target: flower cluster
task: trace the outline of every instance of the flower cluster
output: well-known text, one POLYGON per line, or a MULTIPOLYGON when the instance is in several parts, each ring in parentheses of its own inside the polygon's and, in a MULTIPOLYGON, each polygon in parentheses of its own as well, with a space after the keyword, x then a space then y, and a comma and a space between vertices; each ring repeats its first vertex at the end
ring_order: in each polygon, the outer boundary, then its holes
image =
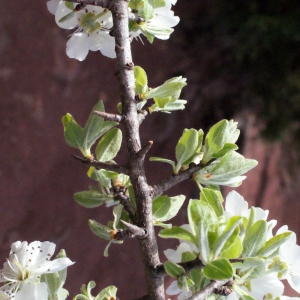
POLYGON ((0 281, 5 283, 0 289, 0 300, 48 300, 48 296, 52 295, 51 299, 63 300, 67 297, 68 293, 62 286, 64 282, 66 273, 66 268, 74 263, 69 258, 65 257, 65 253, 61 251, 57 258, 52 261, 50 259, 55 250, 55 244, 50 242, 41 242, 37 241, 30 243, 18 241, 12 244, 10 254, 1 271, 1 276, 0 281), (58 283, 49 285, 51 278, 47 278, 47 274, 52 274, 57 272, 58 283))
MULTIPOLYGON (((84 6, 80 4, 75 4, 67 1, 51 0, 47 2, 47 6, 50 12, 55 15, 55 20, 58 26, 65 29, 76 29, 67 43, 67 47, 66 52, 69 57, 77 59, 81 61, 85 59, 89 51, 99 51, 104 55, 111 58, 116 58, 115 47, 115 40, 110 34, 113 27, 112 15, 109 10, 96 6, 88 5, 84 6)), ((153 1, 152 5, 146 1, 131 0, 129 4, 129 16, 130 20, 129 25, 130 35, 137 38, 142 33, 151 43, 155 37, 161 39, 168 39, 173 30, 172 28, 178 24, 179 18, 174 16, 174 14, 171 10, 171 6, 176 3, 176 0, 165 0, 153 1)))
MULTIPOLYGON (((169 261, 176 263, 184 262, 198 257, 206 268, 193 270, 187 275, 191 280, 188 285, 182 284, 182 278, 178 277, 167 289, 166 293, 170 295, 178 295, 179 300, 187 299, 192 295, 207 285, 213 277, 206 267, 214 264, 214 260, 228 259, 232 266, 234 280, 233 285, 229 287, 231 292, 226 299, 231 300, 237 300, 243 298, 259 300, 268 299, 300 299, 283 296, 284 286, 281 280, 286 279, 294 290, 300 293, 300 247, 296 243, 296 235, 284 226, 277 231, 275 236, 272 235, 272 230, 276 224, 276 220, 266 221, 269 212, 255 207, 248 208, 248 204, 241 195, 234 191, 227 195, 224 212, 218 216, 218 225, 210 223, 215 228, 200 226, 198 235, 199 241, 197 242, 181 239, 177 250, 169 249, 164 252, 169 261), (234 220, 240 220, 238 226, 233 227, 234 220), (218 243, 226 234, 229 238, 218 243), (205 252, 204 244, 208 247, 205 252), (219 233, 219 238, 215 236, 219 233)), ((192 221, 190 224, 181 226, 181 228, 192 234, 192 221)), ((208 299, 218 299, 219 295, 212 294, 208 299)), ((224 263, 222 270, 227 269, 224 263)))

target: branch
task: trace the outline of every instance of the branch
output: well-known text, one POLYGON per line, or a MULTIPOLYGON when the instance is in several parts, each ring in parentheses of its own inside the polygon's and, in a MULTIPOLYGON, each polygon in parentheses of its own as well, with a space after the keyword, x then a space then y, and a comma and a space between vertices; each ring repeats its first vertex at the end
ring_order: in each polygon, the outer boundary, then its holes
POLYGON ((138 158, 142 160, 144 160, 147 153, 149 151, 153 144, 153 141, 148 141, 148 143, 141 149, 140 150, 138 153, 138 158))
POLYGON ((123 117, 122 115, 106 113, 107 112, 95 111, 94 110, 94 114, 95 114, 100 117, 104 118, 106 120, 112 121, 120 123, 123 121, 123 117))
POLYGON ((95 167, 97 169, 104 169, 109 171, 113 171, 118 173, 127 174, 129 173, 129 171, 127 167, 121 166, 117 164, 114 164, 103 162, 98 161, 92 158, 90 159, 83 158, 73 155, 71 156, 77 160, 78 160, 84 164, 95 167))
POLYGON ((131 220, 135 223, 137 222, 136 217, 136 210, 132 203, 131 204, 130 199, 126 194, 126 188, 122 186, 114 186, 113 189, 114 196, 114 200, 119 200, 121 204, 122 204, 124 208, 128 213, 131 220))
POLYGON ((153 186, 153 198, 157 197, 156 196, 161 194, 175 185, 179 183, 192 177, 194 173, 206 167, 214 161, 215 161, 215 157, 205 164, 199 163, 201 164, 196 165, 194 164, 190 164, 190 166, 188 169, 181 172, 177 174, 174 174, 162 182, 158 184, 153 186))
POLYGON ((150 112, 146 109, 145 109, 141 111, 140 110, 138 114, 139 122, 140 124, 144 121, 146 117, 149 113, 150 112))
POLYGON ((123 0, 110 0, 109 8, 112 12, 114 27, 113 34, 116 44, 115 48, 118 67, 118 78, 120 83, 122 95, 122 115, 125 117, 123 123, 125 131, 125 138, 129 155, 129 175, 135 194, 137 209, 137 223, 138 227, 145 228, 149 235, 144 239, 139 239, 139 245, 147 280, 147 293, 150 300, 164 300, 164 290, 163 277, 154 273, 155 267, 160 264, 158 249, 153 223, 152 212, 152 187, 148 185, 145 173, 144 164, 144 160, 137 155, 141 149, 141 145, 139 131, 139 122, 137 110, 137 103, 135 99, 135 82, 132 59, 128 23, 128 4, 123 0))
POLYGON ((231 283, 228 285, 232 285, 232 284, 231 280, 225 280, 221 281, 213 281, 207 286, 200 291, 189 298, 187 299, 190 300, 204 300, 215 291, 215 290, 228 283, 231 283))
POLYGON ((148 237, 148 231, 144 228, 142 228, 126 222, 122 220, 119 220, 128 228, 124 230, 120 229, 114 234, 113 238, 117 240, 123 240, 127 238, 132 238, 136 237, 140 239, 144 239, 148 237))

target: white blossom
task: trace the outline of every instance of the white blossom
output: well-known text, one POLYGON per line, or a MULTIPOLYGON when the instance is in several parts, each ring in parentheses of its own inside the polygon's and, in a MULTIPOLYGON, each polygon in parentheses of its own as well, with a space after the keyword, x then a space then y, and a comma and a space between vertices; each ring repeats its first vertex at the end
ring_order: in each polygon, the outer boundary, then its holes
POLYGON ((47 300, 48 298, 47 284, 40 281, 42 274, 52 273, 60 271, 73 264, 73 262, 68 258, 60 258, 50 261, 50 259, 55 250, 55 244, 50 242, 42 242, 36 241, 29 244, 26 242, 21 242, 19 241, 12 244, 10 254, 1 271, 1 275, 0 282, 6 282, 0 289, 6 296, 8 300, 12 299, 17 300, 47 300))
MULTIPOLYGON (((279 251, 279 255, 282 260, 284 260, 287 265, 287 272, 284 274, 282 279, 287 279, 288 282, 293 289, 299 293, 300 293, 300 247, 296 243, 296 236, 293 232, 290 237, 285 243, 281 245, 279 251)), ((281 230, 278 230, 277 234, 280 233, 286 229, 287 229, 287 227, 281 230)))
POLYGON ((111 12, 98 6, 87 5, 82 9, 78 11, 72 10, 66 6, 65 1, 60 1, 57 4, 57 0, 52 0, 47 3, 48 8, 51 13, 55 12, 55 19, 58 26, 65 29, 76 29, 67 43, 66 53, 70 58, 74 58, 81 61, 85 59, 89 51, 99 51, 104 55, 111 58, 116 58, 115 47, 115 39, 108 34, 113 25, 111 12), (57 8, 55 9, 56 4, 57 8))
POLYGON ((130 31, 130 34, 134 37, 136 37, 142 33, 146 35, 148 33, 154 36, 159 39, 165 40, 168 39, 173 31, 172 27, 176 26, 179 22, 179 17, 175 16, 173 11, 171 10, 172 4, 175 5, 177 0, 165 0, 165 6, 162 7, 154 8, 154 14, 151 19, 144 22, 140 22, 139 26, 136 27, 134 31, 130 31))

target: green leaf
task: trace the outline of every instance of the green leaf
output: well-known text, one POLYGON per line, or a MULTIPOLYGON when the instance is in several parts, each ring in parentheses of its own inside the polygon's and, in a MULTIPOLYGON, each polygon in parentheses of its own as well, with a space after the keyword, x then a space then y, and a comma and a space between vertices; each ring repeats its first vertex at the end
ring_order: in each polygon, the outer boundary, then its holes
POLYGON ((97 139, 101 136, 102 132, 102 126, 104 122, 104 119, 94 114, 94 111, 99 111, 104 112, 104 105, 102 101, 99 101, 93 108, 86 123, 84 127, 84 134, 85 138, 84 141, 84 145, 85 149, 90 149, 97 139))
POLYGON ((269 240, 267 241, 265 245, 258 254, 260 256, 268 256, 270 255, 278 249, 283 243, 287 241, 290 236, 292 232, 286 232, 281 234, 280 234, 273 237, 269 240))
POLYGON ((204 269, 204 275, 209 278, 213 280, 224 280, 229 279, 233 276, 234 272, 233 268, 231 264, 228 260, 229 259, 221 258, 208 263, 207 264, 204 269))
POLYGON ((191 233, 184 229, 180 227, 175 226, 169 229, 162 229, 159 233, 158 235, 162 238, 175 238, 183 240, 194 243, 196 246, 196 241, 194 236, 191 233))
MULTIPOLYGON (((136 66, 134 67, 135 85, 135 91, 136 95, 141 95, 146 92, 146 91, 148 87, 148 82, 146 73, 144 69, 138 66, 136 66)), ((145 102, 146 104, 146 101, 145 102)))
POLYGON ((122 141, 122 134, 121 130, 117 128, 113 128, 104 135, 99 142, 97 146, 95 151, 97 160, 99 161, 106 162, 111 160, 116 156, 120 149, 122 141))
POLYGON ((232 259, 240 257, 241 254, 243 249, 242 241, 240 236, 236 236, 236 237, 230 245, 230 246, 227 247, 227 243, 231 242, 230 241, 230 239, 228 240, 223 248, 222 252, 220 253, 220 257, 225 258, 232 259))
POLYGON ((200 186, 201 193, 200 194, 200 200, 208 204, 215 212, 218 217, 223 215, 224 212, 222 204, 222 195, 220 199, 220 193, 216 193, 215 191, 210 188, 206 187, 207 188, 203 188, 200 186))
POLYGON ((94 208, 102 205, 105 201, 113 199, 114 198, 110 198, 106 195, 101 194, 100 192, 96 190, 91 190, 93 191, 83 191, 75 193, 74 196, 75 201, 81 205, 87 208, 94 208))
POLYGON ((158 157, 150 157, 149 160, 152 161, 161 162, 170 164, 173 168, 174 170, 175 168, 175 162, 171 160, 158 157))
POLYGON ((162 85, 156 88, 154 88, 145 93, 144 98, 144 99, 159 98, 163 98, 167 97, 172 96, 175 94, 177 95, 180 90, 186 85, 186 79, 181 77, 177 77, 181 79, 179 80, 172 80, 167 81, 162 85))
POLYGON ((231 144, 235 143, 239 135, 239 130, 235 127, 237 127, 237 123, 232 120, 228 121, 226 120, 222 120, 216 124, 211 128, 207 134, 205 141, 204 150, 204 154, 202 162, 206 163, 212 158, 214 154, 218 153, 224 147, 225 143, 231 143, 231 144))
POLYGON ((177 264, 170 261, 166 261, 164 264, 165 270, 170 276, 177 279, 180 276, 185 275, 185 271, 184 268, 178 265, 177 264))
POLYGON ((253 257, 257 255, 262 249, 264 246, 266 242, 267 230, 267 222, 264 220, 260 220, 255 223, 247 230, 243 243, 243 249, 242 256, 245 257, 253 257))
POLYGON ((176 154, 177 164, 175 168, 174 172, 177 173, 185 161, 186 161, 194 155, 197 149, 198 145, 198 132, 194 129, 185 129, 183 133, 176 146, 176 154))
POLYGON ((143 18, 147 21, 153 18, 154 14, 154 5, 153 0, 144 0, 143 2, 143 6, 139 11, 139 16, 143 18))
MULTIPOLYGON (((212 250, 213 258, 215 258, 219 255, 223 248, 225 244, 230 237, 232 235, 239 224, 242 217, 238 216, 234 216, 232 217, 231 217, 226 226, 222 234, 218 237, 213 246, 212 250)), ((239 231, 235 234, 237 235, 239 231)))
POLYGON ((176 216, 179 210, 183 204, 185 199, 185 195, 177 195, 179 196, 172 197, 164 196, 160 196, 155 199, 154 199, 152 208, 154 221, 158 221, 162 222, 167 221, 171 219, 176 216))
POLYGON ((198 243, 199 255, 201 260, 205 265, 210 259, 210 248, 208 234, 209 225, 202 220, 201 220, 198 225, 198 243))
POLYGON ((123 205, 120 204, 116 206, 113 209, 114 220, 113 223, 113 229, 116 230, 117 230, 117 227, 120 220, 123 208, 123 205))
POLYGON ((264 259, 256 257, 250 257, 246 258, 241 260, 243 261, 239 262, 233 262, 232 265, 235 269, 244 270, 246 269, 255 267, 264 265, 266 262, 264 259))
POLYGON ((98 236, 106 240, 111 240, 111 229, 108 227, 97 222, 93 220, 89 220, 89 225, 92 231, 98 236))
POLYGON ((96 296, 95 300, 104 300, 117 299, 116 292, 117 294, 117 288, 114 286, 109 286, 105 288, 96 296))
POLYGON ((60 278, 58 272, 54 272, 56 273, 52 273, 42 274, 41 278, 41 282, 45 282, 47 284, 48 290, 50 293, 51 294, 47 296, 49 296, 53 299, 54 299, 56 291, 59 289, 60 285, 60 278))
MULTIPOLYGON (((156 104, 155 104, 148 108, 150 112, 158 112, 160 111, 165 112, 169 112, 177 110, 182 110, 185 108, 185 104, 188 102, 186 100, 182 100, 178 99, 176 101, 172 102, 169 101, 163 104, 162 106, 162 103, 156 104)), ((154 101, 157 103, 156 99, 166 99, 164 98, 154 98, 154 101)))
POLYGON ((207 204, 202 201, 198 200, 192 200, 192 198, 189 202, 188 209, 188 218, 189 222, 192 231, 195 236, 198 231, 198 224, 199 224, 201 220, 206 223, 209 224, 218 224, 218 220, 216 215, 212 208, 207 204))
POLYGON ((220 158, 226 155, 228 152, 233 151, 238 149, 238 146, 236 144, 226 143, 225 143, 222 149, 216 153, 215 153, 211 156, 214 158, 220 158))
POLYGON ((79 149, 85 157, 90 157, 89 153, 85 151, 84 146, 84 135, 83 128, 79 125, 78 125, 73 117, 69 114, 66 114, 62 119, 62 120, 64 127, 64 133, 65 139, 68 145, 75 148, 79 149))

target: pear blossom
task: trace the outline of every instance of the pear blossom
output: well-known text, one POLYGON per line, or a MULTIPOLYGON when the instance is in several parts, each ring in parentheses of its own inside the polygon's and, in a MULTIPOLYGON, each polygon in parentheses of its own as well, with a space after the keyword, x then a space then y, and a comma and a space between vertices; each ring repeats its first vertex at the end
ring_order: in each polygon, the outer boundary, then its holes
MULTIPOLYGON (((250 210, 248 206, 248 202, 237 192, 236 191, 233 191, 229 192, 226 198, 225 207, 225 214, 227 217, 236 216, 240 216, 244 217, 249 218, 250 214, 250 210)), ((268 216, 269 212, 269 210, 264 210, 259 207, 253 207, 255 211, 255 218, 254 222, 258 221, 259 220, 266 220, 268 216)))
POLYGON ((278 297, 282 295, 284 290, 284 286, 282 282, 278 278, 275 273, 271 273, 248 281, 243 280, 239 283, 238 278, 233 286, 233 292, 225 299, 230 300, 239 300, 241 295, 248 294, 257 300, 262 300, 266 299, 266 296, 273 296, 274 298, 278 297))
POLYGON ((0 292, 5 294, 8 300, 14 299, 15 300, 47 300, 48 298, 47 284, 45 282, 41 282, 41 275, 61 271, 74 263, 68 258, 60 258, 50 261, 50 259, 55 250, 55 244, 50 242, 42 242, 36 241, 29 244, 26 242, 21 242, 19 241, 12 244, 9 257, 2 267, 4 268, 0 271, 1 275, 0 282, 6 282, 0 289, 0 292))
POLYGON ((300 247, 296 243, 296 236, 293 232, 290 237, 285 243, 280 246, 279 251, 279 255, 282 260, 287 264, 287 272, 284 274, 282 279, 287 279, 288 282, 293 289, 299 293, 300 293, 300 247))
POLYGON ((55 20, 58 26, 65 29, 76 29, 67 43, 66 53, 70 58, 74 58, 81 61, 85 59, 89 51, 96 51, 100 50, 101 53, 106 56, 112 58, 116 58, 115 47, 115 39, 108 34, 113 25, 111 12, 106 9, 96 6, 88 5, 79 10, 71 9, 70 5, 67 6, 65 1, 50 0, 47 4, 48 8, 51 13, 55 13, 55 20))
MULTIPOLYGON (((131 27, 130 34, 134 37, 138 36, 142 33, 152 42, 155 37, 164 40, 168 39, 173 31, 172 27, 176 26, 179 22, 179 17, 175 16, 173 11, 171 9, 172 5, 175 5, 177 0, 165 0, 165 5, 161 7, 154 8, 154 12, 152 18, 148 20, 140 20, 137 22, 132 22, 131 27)), ((138 18, 138 11, 134 9, 130 11, 129 16, 133 19, 138 18)))

